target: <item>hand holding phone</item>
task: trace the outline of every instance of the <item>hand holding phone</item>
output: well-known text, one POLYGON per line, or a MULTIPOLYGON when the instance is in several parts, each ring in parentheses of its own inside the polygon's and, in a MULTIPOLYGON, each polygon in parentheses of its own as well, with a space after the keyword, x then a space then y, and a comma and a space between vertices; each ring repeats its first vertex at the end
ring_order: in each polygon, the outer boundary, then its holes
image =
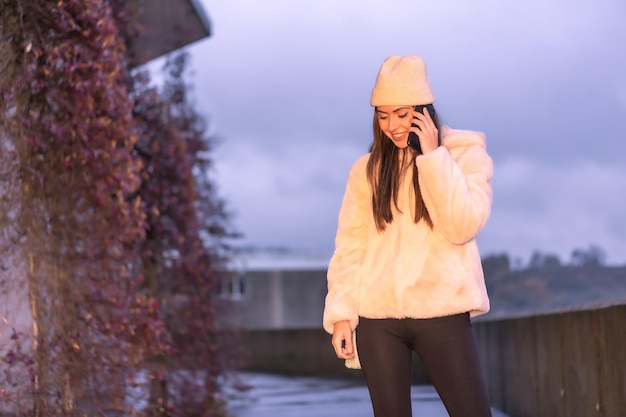
MULTIPOLYGON (((413 132, 410 132, 408 138, 408 143, 407 141, 408 146, 415 150, 420 154, 422 154, 421 146, 418 135, 413 132)), ((423 114, 423 109, 426 108, 431 118, 434 122, 435 110, 432 104, 427 104, 425 105, 418 105, 414 107, 415 111, 423 114)), ((416 124, 412 124, 413 127, 420 129, 416 124)))

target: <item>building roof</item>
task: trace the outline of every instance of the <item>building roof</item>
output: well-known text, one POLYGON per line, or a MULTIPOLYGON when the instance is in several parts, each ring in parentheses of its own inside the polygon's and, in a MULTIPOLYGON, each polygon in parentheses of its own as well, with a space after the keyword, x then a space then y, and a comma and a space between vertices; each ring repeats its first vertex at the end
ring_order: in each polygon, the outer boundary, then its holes
POLYGON ((305 251, 292 250, 280 248, 246 248, 239 251, 232 259, 230 267, 234 270, 242 274, 253 271, 326 271, 330 259, 330 255, 322 253, 305 251))
POLYGON ((139 2, 138 19, 144 30, 143 34, 135 40, 131 46, 132 65, 136 67, 146 63, 151 60, 164 55, 207 37, 211 35, 211 24, 208 16, 199 0, 151 0, 139 2))

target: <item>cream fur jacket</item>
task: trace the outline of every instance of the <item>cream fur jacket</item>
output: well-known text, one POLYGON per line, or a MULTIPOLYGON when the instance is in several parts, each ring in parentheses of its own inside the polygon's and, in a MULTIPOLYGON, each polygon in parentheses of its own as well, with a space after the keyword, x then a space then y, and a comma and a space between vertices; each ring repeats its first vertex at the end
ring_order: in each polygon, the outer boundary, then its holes
POLYGON ((398 198, 399 212, 395 210, 393 220, 382 233, 377 231, 374 221, 371 202, 372 193, 366 175, 369 153, 356 160, 350 171, 339 215, 334 254, 330 261, 327 274, 328 287, 323 318, 324 329, 332 334, 335 321, 349 320, 352 329, 357 328, 359 316, 370 318, 432 318, 468 312, 473 316, 487 312, 489 308, 489 301, 485 285, 480 257, 475 238, 486 223, 491 211, 493 163, 486 151, 485 135, 478 132, 453 130, 442 126, 442 146, 426 155, 420 155, 415 158, 419 174, 419 182, 424 201, 433 222, 432 230, 424 221, 414 222, 412 170, 408 170, 401 183, 398 198))

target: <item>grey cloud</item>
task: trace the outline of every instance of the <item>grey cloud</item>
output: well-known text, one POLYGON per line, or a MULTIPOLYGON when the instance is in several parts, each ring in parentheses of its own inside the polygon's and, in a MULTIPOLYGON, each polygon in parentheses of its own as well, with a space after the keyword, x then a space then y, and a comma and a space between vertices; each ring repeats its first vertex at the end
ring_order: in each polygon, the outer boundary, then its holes
POLYGON ((494 179, 494 208, 492 217, 482 236, 485 247, 494 252, 503 247, 512 248, 512 252, 528 256, 535 250, 559 252, 564 260, 574 248, 596 244, 607 250, 611 262, 624 262, 623 255, 626 251, 626 241, 612 226, 617 223, 625 224, 622 219, 626 203, 624 199, 626 192, 626 169, 621 165, 583 163, 565 167, 566 168, 529 160, 518 159, 504 162, 494 179))
POLYGON ((613 260, 624 259, 624 233, 618 234, 623 204, 615 195, 625 195, 622 162, 626 147, 622 134, 626 103, 626 58, 622 45, 626 37, 626 3, 616 0, 591 2, 549 1, 506 2, 496 1, 417 2, 397 0, 378 2, 320 0, 315 2, 232 0, 228 2, 204 2, 215 26, 213 37, 191 48, 198 106, 210 110, 223 142, 217 150, 219 185, 238 213, 237 222, 250 242, 331 248, 337 214, 348 168, 371 142, 371 110, 368 97, 379 65, 387 55, 417 53, 426 57, 439 111, 450 126, 485 131, 495 166, 493 216, 479 240, 486 251, 526 254, 536 248, 567 255, 574 244, 582 248, 594 243, 605 247, 613 260), (577 176, 581 167, 603 167, 601 171, 590 170, 585 178, 577 176))

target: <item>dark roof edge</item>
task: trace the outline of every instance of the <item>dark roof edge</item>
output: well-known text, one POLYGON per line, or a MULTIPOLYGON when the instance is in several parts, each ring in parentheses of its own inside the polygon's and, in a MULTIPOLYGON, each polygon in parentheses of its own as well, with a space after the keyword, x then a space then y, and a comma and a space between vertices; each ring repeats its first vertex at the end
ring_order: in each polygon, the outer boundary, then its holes
POLYGON ((199 18, 208 33, 208 37, 212 35, 212 27, 211 22, 207 13, 199 0, 189 0, 196 11, 199 18))

